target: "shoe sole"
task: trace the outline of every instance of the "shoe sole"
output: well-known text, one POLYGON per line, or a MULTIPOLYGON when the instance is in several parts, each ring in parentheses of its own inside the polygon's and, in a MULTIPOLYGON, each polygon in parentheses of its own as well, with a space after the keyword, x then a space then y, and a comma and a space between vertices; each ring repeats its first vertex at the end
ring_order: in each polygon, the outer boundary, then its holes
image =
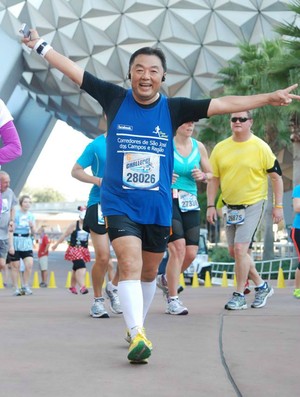
POLYGON ((142 359, 144 360, 136 361, 130 361, 130 364, 136 365, 141 364, 148 364, 148 359, 142 359))
POLYGON ((87 290, 83 292, 80 291, 80 294, 84 295, 89 293, 89 291, 87 290))
POLYGON ((226 304, 224 307, 224 309, 229 310, 243 310, 247 309, 247 304, 240 307, 234 307, 236 308, 231 307, 233 308, 230 307, 226 304))
POLYGON ((123 314, 123 312, 122 311, 118 311, 114 309, 113 308, 111 305, 111 303, 109 306, 112 313, 117 314, 123 314))
POLYGON ((266 296, 263 302, 258 306, 256 306, 252 304, 251 305, 252 308, 261 308, 265 306, 268 298, 272 296, 274 293, 274 289, 272 288, 268 294, 266 296))
POLYGON ((178 313, 173 313, 169 311, 164 312, 167 314, 174 315, 187 315, 188 314, 188 310, 183 310, 182 312, 178 313))
POLYGON ((92 313, 90 313, 90 316, 93 318, 109 318, 109 317, 108 313, 105 313, 101 315, 96 315, 92 313))
POLYGON ((133 349, 129 352, 127 357, 130 362, 135 363, 144 363, 144 360, 148 359, 150 357, 151 353, 151 349, 147 346, 145 342, 141 341, 140 341, 134 349, 133 349))

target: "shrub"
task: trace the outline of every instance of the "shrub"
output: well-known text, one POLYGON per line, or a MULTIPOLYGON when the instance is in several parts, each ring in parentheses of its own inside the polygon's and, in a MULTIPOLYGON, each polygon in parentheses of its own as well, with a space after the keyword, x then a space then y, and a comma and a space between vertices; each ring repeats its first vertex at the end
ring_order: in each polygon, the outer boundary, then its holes
POLYGON ((209 255, 210 261, 215 262, 220 262, 233 263, 234 261, 234 259, 230 256, 227 248, 223 247, 216 246, 209 250, 209 255))

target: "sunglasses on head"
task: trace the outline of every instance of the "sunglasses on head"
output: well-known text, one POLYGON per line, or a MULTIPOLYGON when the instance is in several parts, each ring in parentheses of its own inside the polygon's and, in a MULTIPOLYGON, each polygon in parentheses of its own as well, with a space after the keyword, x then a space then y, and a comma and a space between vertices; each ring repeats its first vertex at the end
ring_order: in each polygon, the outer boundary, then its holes
POLYGON ((246 117, 232 117, 231 119, 231 123, 232 122, 234 123, 238 121, 242 123, 246 122, 246 121, 250 119, 246 117))

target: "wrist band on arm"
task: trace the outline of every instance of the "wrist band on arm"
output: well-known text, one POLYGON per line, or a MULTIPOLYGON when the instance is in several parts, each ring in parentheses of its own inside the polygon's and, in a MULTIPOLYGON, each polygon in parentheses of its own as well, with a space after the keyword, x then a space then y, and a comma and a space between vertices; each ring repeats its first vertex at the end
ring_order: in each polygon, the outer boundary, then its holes
POLYGON ((39 39, 35 45, 34 47, 33 47, 37 54, 43 56, 41 57, 45 57, 45 56, 50 49, 53 49, 53 47, 48 44, 48 43, 43 40, 45 39, 39 39))
POLYGON ((283 209, 283 205, 275 205, 275 208, 282 209, 283 209))
POLYGON ((207 208, 215 208, 215 205, 208 205, 207 208))

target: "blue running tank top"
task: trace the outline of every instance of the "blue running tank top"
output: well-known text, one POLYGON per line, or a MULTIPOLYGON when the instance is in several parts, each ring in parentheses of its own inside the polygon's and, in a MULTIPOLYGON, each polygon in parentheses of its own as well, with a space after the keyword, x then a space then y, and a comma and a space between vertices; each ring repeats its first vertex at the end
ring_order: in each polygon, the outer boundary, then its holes
POLYGON ((179 175, 176 181, 172 186, 172 188, 185 191, 194 195, 197 195, 197 185, 192 175, 192 171, 195 167, 199 168, 201 159, 197 141, 193 138, 191 138, 192 144, 192 150, 190 154, 186 157, 182 156, 177 150, 174 143, 174 173, 179 175))
POLYGON ((143 107, 134 100, 131 89, 127 91, 126 96, 110 126, 107 136, 107 156, 101 192, 102 211, 105 216, 114 215, 127 215, 132 221, 142 224, 155 224, 163 226, 171 226, 172 213, 171 184, 172 179, 174 150, 172 124, 166 96, 161 95, 159 100, 150 107, 143 107))

